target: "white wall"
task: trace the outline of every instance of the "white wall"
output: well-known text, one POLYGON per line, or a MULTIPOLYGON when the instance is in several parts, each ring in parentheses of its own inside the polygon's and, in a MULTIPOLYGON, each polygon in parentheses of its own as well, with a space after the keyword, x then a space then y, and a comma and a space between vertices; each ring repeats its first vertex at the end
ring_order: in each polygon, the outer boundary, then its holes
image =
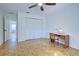
POLYGON ((0 46, 3 42, 3 13, 0 9, 0 46))
POLYGON ((51 16, 47 16, 46 20, 47 18, 47 34, 49 34, 49 32, 53 32, 56 31, 56 28, 63 28, 64 32, 69 34, 70 36, 70 46, 74 48, 79 49, 79 4, 71 4, 68 6, 64 6, 66 7, 60 8, 62 9, 53 13, 52 14, 51 16))
POLYGON ((42 38, 46 37, 45 36, 45 32, 46 28, 45 30, 45 23, 44 25, 45 21, 44 17, 43 17, 36 15, 28 14, 21 12, 23 13, 19 12, 18 13, 18 40, 21 41, 29 39, 42 38), (32 18, 36 18, 37 19, 32 19, 32 18))

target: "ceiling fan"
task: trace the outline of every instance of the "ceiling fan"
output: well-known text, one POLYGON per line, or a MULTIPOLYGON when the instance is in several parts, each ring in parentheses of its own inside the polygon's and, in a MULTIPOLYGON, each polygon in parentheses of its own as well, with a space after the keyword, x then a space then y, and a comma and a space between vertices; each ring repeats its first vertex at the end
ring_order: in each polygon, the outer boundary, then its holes
POLYGON ((37 3, 33 5, 27 8, 29 8, 29 9, 39 5, 40 6, 40 10, 43 11, 44 11, 43 5, 54 6, 57 4, 55 3, 37 3))

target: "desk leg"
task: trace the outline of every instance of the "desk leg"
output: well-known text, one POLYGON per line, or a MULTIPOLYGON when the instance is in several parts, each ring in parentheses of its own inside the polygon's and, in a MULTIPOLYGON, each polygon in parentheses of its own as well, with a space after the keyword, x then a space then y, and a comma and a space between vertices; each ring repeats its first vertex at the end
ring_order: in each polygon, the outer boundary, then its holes
POLYGON ((67 36, 66 35, 65 40, 64 48, 68 48, 69 46, 69 36, 67 36))

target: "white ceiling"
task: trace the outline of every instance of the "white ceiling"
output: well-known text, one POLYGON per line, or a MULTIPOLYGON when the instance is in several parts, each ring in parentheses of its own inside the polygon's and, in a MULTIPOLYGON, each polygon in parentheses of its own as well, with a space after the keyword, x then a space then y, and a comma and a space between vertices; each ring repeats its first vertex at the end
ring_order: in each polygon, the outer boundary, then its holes
MULTIPOLYGON (((39 15, 43 15, 44 13, 44 15, 49 14, 47 15, 52 14, 60 10, 64 7, 72 5, 71 6, 74 4, 62 3, 58 3, 54 6, 51 6, 43 5, 44 9, 44 11, 41 11, 39 7, 40 6, 37 6, 33 8, 29 9, 28 7, 34 4, 35 3, 0 3, 0 9, 1 9, 7 12, 17 13, 18 11, 25 12, 23 13, 28 12, 29 12, 33 14, 39 15)), ((78 5, 79 5, 79 4, 78 3, 78 5)))

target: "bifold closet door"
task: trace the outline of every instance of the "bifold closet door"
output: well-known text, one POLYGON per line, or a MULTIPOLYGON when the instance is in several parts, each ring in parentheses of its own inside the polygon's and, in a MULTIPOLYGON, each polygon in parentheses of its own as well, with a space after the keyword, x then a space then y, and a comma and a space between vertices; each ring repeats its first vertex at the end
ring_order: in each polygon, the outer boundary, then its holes
POLYGON ((43 30, 43 21, 40 19, 36 19, 26 18, 25 21, 25 26, 24 24, 25 28, 25 34, 27 39, 30 39, 41 38, 42 36, 43 31, 42 33, 43 30))

